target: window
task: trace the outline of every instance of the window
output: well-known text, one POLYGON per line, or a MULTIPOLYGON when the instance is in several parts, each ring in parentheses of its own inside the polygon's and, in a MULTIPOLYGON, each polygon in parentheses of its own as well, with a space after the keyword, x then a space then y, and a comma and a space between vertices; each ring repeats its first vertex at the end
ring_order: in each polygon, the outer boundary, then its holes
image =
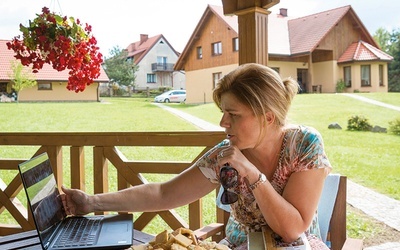
POLYGON ((37 86, 38 86, 38 90, 52 90, 52 83, 38 83, 37 86))
POLYGON ((202 47, 200 46, 198 47, 197 47, 196 51, 197 49, 197 59, 202 59, 203 55, 202 51, 202 47))
POLYGON ((238 37, 232 39, 232 44, 233 50, 234 52, 239 51, 239 42, 238 37))
POLYGON ((370 65, 361 65, 361 86, 371 86, 371 82, 370 80, 371 76, 370 71, 370 65))
POLYGON ((163 65, 167 63, 167 57, 157 56, 157 64, 159 65, 163 65))
POLYGON ((147 83, 156 83, 156 75, 154 74, 147 74, 147 83))
POLYGON ((379 65, 379 86, 384 86, 383 77, 383 65, 379 65))
POLYGON ((220 42, 216 42, 218 43, 213 43, 212 46, 212 55, 221 55, 222 53, 222 43, 220 42))
POLYGON ((271 67, 271 69, 272 69, 278 73, 279 75, 280 71, 280 68, 276 67, 271 67))
POLYGON ((7 92, 7 87, 8 83, 6 82, 0 82, 0 96, 2 92, 7 92))
POLYGON ((222 73, 220 72, 216 72, 218 73, 213 73, 213 90, 218 84, 218 83, 222 76, 222 73))
POLYGON ((351 87, 351 67, 349 66, 347 66, 343 68, 344 72, 344 78, 345 86, 347 87, 351 87))

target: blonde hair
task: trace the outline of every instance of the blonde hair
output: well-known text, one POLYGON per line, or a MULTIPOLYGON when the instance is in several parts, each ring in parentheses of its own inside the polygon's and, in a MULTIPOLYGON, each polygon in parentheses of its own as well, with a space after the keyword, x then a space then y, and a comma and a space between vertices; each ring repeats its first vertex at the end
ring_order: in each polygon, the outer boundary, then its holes
POLYGON ((275 115, 274 123, 279 126, 284 126, 286 123, 287 114, 294 96, 296 95, 299 89, 299 85, 294 79, 290 78, 282 80, 278 73, 274 70, 264 65, 253 63, 240 65, 237 69, 232 71, 220 79, 219 83, 213 93, 213 100, 219 108, 221 104, 221 96, 225 93, 231 93, 242 103, 252 109, 256 117, 260 117, 260 122, 262 122, 267 112, 271 111, 275 115))

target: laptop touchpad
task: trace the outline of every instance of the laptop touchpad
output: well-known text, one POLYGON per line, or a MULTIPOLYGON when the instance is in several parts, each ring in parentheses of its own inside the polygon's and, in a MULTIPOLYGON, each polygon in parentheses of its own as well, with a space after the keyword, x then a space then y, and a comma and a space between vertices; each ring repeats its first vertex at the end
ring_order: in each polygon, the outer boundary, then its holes
POLYGON ((107 232, 112 233, 124 232, 128 231, 128 224, 126 223, 119 223, 117 224, 113 224, 107 225, 107 229, 106 230, 107 232))

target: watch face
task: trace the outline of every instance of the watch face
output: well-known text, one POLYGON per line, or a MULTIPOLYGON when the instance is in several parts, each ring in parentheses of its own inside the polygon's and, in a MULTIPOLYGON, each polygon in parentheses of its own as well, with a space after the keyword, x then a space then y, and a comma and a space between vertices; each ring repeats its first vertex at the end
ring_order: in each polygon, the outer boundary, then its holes
POLYGON ((265 175, 263 174, 261 174, 260 178, 261 182, 265 182, 267 179, 265 175))

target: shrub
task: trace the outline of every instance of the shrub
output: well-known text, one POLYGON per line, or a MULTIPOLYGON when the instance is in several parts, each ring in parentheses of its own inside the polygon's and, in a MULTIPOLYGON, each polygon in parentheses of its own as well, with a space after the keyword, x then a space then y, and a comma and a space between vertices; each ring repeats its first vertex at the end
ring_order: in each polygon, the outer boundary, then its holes
POLYGON ((346 86, 345 82, 341 79, 337 81, 336 86, 336 92, 339 93, 343 93, 346 87, 346 86))
POLYGON ((347 128, 348 130, 357 131, 369 131, 372 129, 372 125, 369 123, 368 119, 362 116, 361 116, 355 115, 357 116, 353 116, 348 120, 348 124, 347 128))
POLYGON ((172 87, 168 86, 160 86, 158 89, 160 93, 163 93, 167 91, 172 90, 172 87))
POLYGON ((400 135, 400 118, 396 118, 398 119, 389 122, 389 131, 392 133, 396 135, 400 135))

